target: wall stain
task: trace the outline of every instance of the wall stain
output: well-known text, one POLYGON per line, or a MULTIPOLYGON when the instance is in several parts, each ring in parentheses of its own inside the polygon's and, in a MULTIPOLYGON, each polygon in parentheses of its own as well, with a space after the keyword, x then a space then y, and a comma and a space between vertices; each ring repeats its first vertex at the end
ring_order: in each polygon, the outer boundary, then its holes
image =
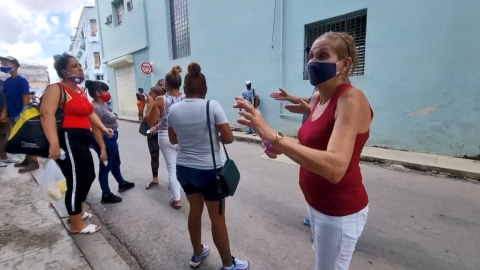
POLYGON ((422 116, 436 112, 438 109, 438 107, 434 107, 428 106, 414 111, 412 112, 404 112, 409 116, 422 116))
POLYGON ((10 224, 6 226, 2 226, 2 230, 0 232, 0 247, 3 247, 11 243, 14 243, 15 249, 18 252, 22 252, 27 249, 33 249, 31 248, 39 249, 48 248, 62 239, 62 235, 58 232, 62 230, 61 224, 57 224, 43 228, 35 227, 35 231, 26 230, 10 224))

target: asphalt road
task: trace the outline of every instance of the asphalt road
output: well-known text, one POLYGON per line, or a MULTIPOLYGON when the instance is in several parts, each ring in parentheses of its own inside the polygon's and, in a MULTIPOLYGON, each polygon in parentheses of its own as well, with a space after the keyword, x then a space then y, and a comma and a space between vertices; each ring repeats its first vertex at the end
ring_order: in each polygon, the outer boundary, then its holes
MULTIPOLYGON (((350 269, 433 269, 437 270, 468 269, 480 269, 480 184, 441 177, 433 177, 410 171, 399 171, 368 164, 362 164, 364 179, 370 198, 370 210, 367 225, 357 247, 350 269)), ((235 197, 228 199, 226 212, 233 256, 251 261, 252 269, 313 269, 314 263, 310 230, 302 224, 306 211, 306 205, 298 185, 298 166, 262 158, 262 151, 259 145, 240 142, 228 146, 229 153, 241 170, 242 178, 235 197)), ((188 202, 184 199, 182 210, 175 210, 169 206, 170 194, 168 188, 165 166, 161 156, 160 186, 147 191, 144 186, 151 178, 146 138, 140 135, 136 123, 120 122, 120 142, 123 173, 127 179, 136 183, 137 187, 121 195, 125 201, 116 205, 100 205, 101 194, 98 182, 94 184, 88 200, 107 228, 125 245, 144 269, 189 269, 189 261, 192 254, 187 227, 188 202)), ((209 220, 205 210, 203 222, 203 242, 212 247, 211 255, 203 265, 203 269, 220 269, 221 262, 211 237, 209 220)), ((111 190, 116 190, 116 182, 111 178, 111 190)))

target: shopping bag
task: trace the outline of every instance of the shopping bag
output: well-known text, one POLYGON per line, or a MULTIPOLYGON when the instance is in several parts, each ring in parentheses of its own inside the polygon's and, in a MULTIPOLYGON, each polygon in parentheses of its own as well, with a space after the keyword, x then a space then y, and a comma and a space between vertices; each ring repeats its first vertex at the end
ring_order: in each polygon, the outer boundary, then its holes
POLYGON ((48 202, 52 203, 61 199, 64 195, 67 190, 66 180, 60 168, 57 163, 53 159, 49 159, 45 167, 42 181, 40 185, 39 196, 48 202))
MULTIPOLYGON (((39 104, 32 103, 24 107, 17 122, 15 124, 11 132, 5 147, 5 152, 13 154, 23 154, 37 156, 47 158, 49 154, 49 143, 44 133, 41 123, 40 109, 39 104)), ((66 101, 66 95, 65 91, 62 87, 58 108, 55 116, 56 120, 57 132, 61 130, 63 123, 64 113, 63 109, 66 101)))

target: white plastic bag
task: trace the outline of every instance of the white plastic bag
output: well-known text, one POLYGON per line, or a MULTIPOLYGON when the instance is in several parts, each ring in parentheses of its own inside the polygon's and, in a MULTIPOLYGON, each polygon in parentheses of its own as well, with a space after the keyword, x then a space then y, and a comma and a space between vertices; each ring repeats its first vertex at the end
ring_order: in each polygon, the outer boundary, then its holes
POLYGON ((51 203, 55 202, 62 198, 65 193, 67 189, 66 180, 59 166, 54 160, 50 159, 47 163, 45 167, 44 172, 43 179, 40 185, 39 196, 43 199, 51 203))

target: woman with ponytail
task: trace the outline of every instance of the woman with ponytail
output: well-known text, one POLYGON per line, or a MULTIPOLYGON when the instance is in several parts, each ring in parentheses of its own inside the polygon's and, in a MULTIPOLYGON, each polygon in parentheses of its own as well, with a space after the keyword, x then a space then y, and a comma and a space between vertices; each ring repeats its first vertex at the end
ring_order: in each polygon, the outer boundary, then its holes
MULTIPOLYGON (((211 249, 202 243, 201 239, 202 223, 201 219, 205 204, 210 217, 213 240, 220 254, 223 265, 222 270, 244 270, 249 269, 249 262, 233 258, 231 253, 225 215, 219 212, 220 204, 225 204, 225 196, 218 196, 217 191, 216 176, 212 156, 206 110, 207 101, 205 99, 207 88, 205 76, 201 72, 201 67, 196 63, 191 63, 188 67, 188 73, 185 78, 185 88, 186 100, 172 108, 168 117, 169 133, 170 142, 181 146, 177 161, 177 175, 190 204, 190 209, 188 219, 188 227, 193 250, 193 255, 190 262, 192 268, 197 268, 208 255, 211 249)), ((211 122, 210 126, 213 134, 213 143, 216 166, 219 172, 223 165, 220 158, 220 139, 225 145, 233 142, 234 138, 225 113, 217 101, 211 100, 209 104, 209 110, 211 122)))
MULTIPOLYGON (((136 185, 135 184, 127 181, 123 178, 120 168, 121 161, 120 158, 117 140, 119 135, 118 130, 117 116, 112 111, 106 104, 111 98, 108 85, 100 81, 93 81, 87 80, 85 86, 88 91, 89 95, 93 100, 92 103, 96 114, 107 128, 111 128, 114 132, 114 136, 110 137, 104 135, 102 140, 91 142, 101 161, 106 154, 108 161, 99 163, 99 172, 98 176, 100 185, 102 190, 102 196, 101 203, 118 203, 122 201, 122 198, 115 195, 110 191, 108 180, 109 172, 111 172, 119 186, 118 192, 123 192, 132 188, 136 185)), ((98 133, 96 137, 102 137, 98 133)), ((94 133, 100 131, 93 130, 94 133)))
POLYGON ((177 179, 176 170, 176 164, 178 152, 178 146, 170 143, 168 135, 167 117, 171 106, 185 99, 185 95, 179 91, 182 83, 182 79, 180 74, 182 70, 180 66, 175 66, 165 75, 165 88, 167 93, 161 97, 157 98, 147 113, 145 119, 148 125, 153 126, 158 123, 158 140, 159 146, 165 161, 168 173, 169 187, 172 194, 172 198, 170 201, 170 205, 175 209, 180 209, 182 205, 181 202, 181 187, 177 179))
MULTIPOLYGON (((145 187, 148 190, 154 187, 159 185, 158 173, 159 165, 159 157, 160 149, 158 143, 158 123, 151 127, 146 137, 151 159, 152 179, 145 187)), ((147 105, 146 110, 149 111, 152 106, 154 102, 159 96, 163 96, 166 92, 165 91, 165 79, 160 79, 157 84, 158 85, 151 88, 147 97, 147 105)))

